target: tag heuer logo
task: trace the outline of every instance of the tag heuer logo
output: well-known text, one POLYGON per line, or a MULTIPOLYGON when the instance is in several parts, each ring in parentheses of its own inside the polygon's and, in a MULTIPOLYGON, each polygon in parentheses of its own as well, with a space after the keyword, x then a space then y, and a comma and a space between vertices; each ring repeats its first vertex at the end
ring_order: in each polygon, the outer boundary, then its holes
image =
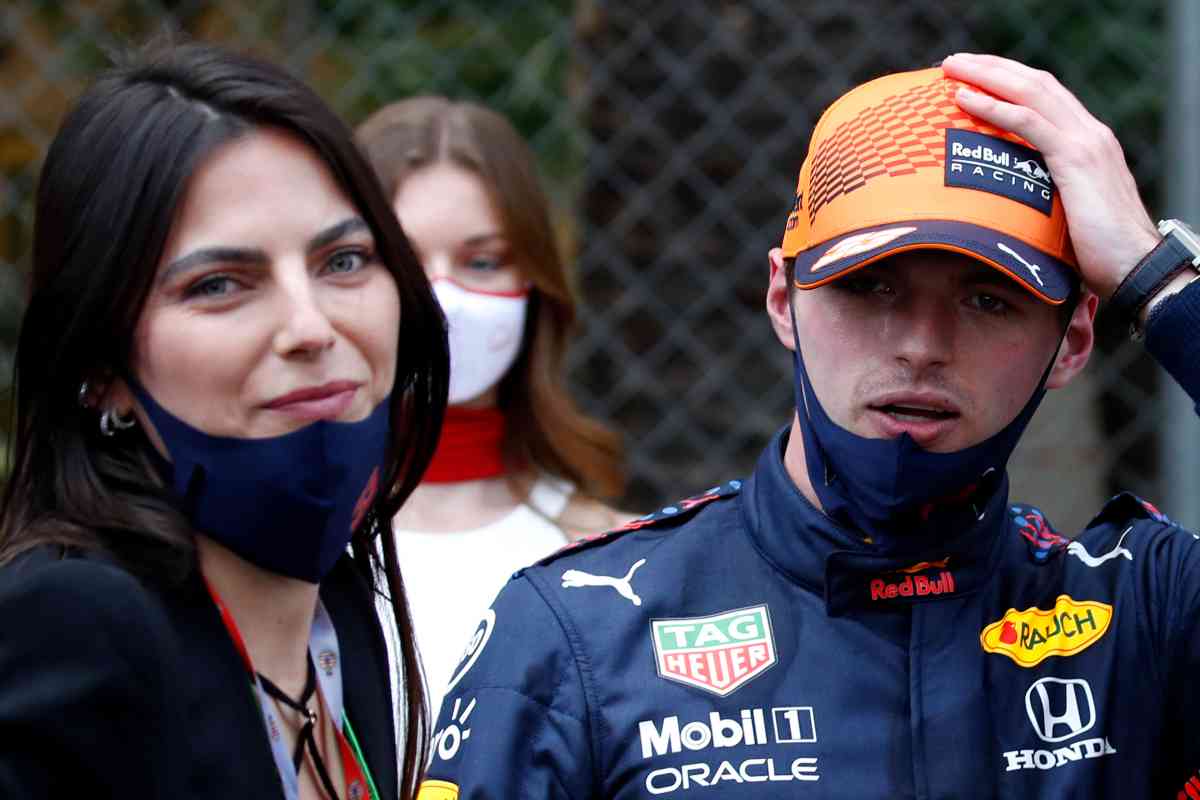
POLYGON ((777 657, 767 605, 760 605, 705 617, 659 620, 652 621, 652 634, 657 670, 661 677, 724 696, 741 687, 776 663, 777 657))

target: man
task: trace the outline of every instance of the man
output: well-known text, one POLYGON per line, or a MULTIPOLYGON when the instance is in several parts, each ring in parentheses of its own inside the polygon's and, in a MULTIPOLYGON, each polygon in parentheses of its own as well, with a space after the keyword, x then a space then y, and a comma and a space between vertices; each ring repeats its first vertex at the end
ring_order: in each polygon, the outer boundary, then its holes
POLYGON ((996 56, 955 55, 935 69, 884 77, 850 91, 827 111, 815 129, 781 248, 771 250, 767 313, 781 344, 794 351, 797 413, 745 482, 732 482, 521 571, 498 596, 455 672, 439 720, 423 798, 878 797, 1200 797, 1199 690, 1200 541, 1130 494, 1114 498, 1074 542, 1059 535, 1036 509, 1008 501, 1005 463, 1045 390, 1063 386, 1087 364, 1099 297, 1145 335, 1150 350, 1194 398, 1200 397, 1200 367, 1190 355, 1200 326, 1200 248, 1172 227, 1160 234, 1147 216, 1114 137, 1050 76, 996 56))

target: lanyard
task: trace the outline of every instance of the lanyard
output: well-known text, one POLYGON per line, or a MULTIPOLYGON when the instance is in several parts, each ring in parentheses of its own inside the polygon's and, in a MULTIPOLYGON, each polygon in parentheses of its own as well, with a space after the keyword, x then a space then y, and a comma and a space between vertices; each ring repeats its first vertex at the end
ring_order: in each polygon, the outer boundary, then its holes
MULTIPOLYGON (((348 800, 380 800, 343 705, 340 652, 335 630, 323 602, 318 597, 309 644, 309 656, 315 666, 318 685, 332 719, 341 720, 342 728, 335 731, 346 783, 345 796, 348 800)), ((247 670, 262 713, 264 725, 284 790, 286 800, 299 800, 299 779, 283 739, 281 725, 274 705, 264 688, 253 666, 243 639, 233 617, 212 585, 205 578, 205 583, 229 635, 247 670)))

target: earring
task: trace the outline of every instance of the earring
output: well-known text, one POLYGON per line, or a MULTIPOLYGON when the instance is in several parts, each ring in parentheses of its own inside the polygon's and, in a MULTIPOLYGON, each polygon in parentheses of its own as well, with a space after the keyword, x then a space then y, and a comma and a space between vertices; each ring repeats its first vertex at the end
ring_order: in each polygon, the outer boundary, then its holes
POLYGON ((78 393, 78 405, 82 408, 90 408, 89 397, 89 392, 90 388, 87 380, 84 380, 81 384, 78 393))
POLYGON ((132 415, 127 418, 121 417, 118 412, 111 408, 106 410, 101 414, 99 424, 101 434, 106 437, 111 437, 115 435, 117 431, 127 430, 135 425, 136 420, 132 415))

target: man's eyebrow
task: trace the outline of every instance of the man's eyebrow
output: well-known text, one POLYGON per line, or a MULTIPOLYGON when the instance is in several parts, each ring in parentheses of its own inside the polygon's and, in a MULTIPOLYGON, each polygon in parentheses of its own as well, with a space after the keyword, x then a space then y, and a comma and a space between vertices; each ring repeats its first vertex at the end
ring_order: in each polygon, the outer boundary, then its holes
POLYGON ((307 244, 306 251, 309 255, 351 233, 371 230, 366 222, 360 217, 355 216, 342 221, 333 225, 311 238, 307 244))
MULTIPOLYGON (((198 249, 172 261, 164 268, 156 280, 156 284, 162 284, 179 274, 209 263, 233 263, 253 265, 265 265, 269 260, 266 254, 261 249, 249 248, 223 247, 218 246, 198 249)), ((352 217, 329 227, 312 237, 305 248, 308 255, 351 233, 370 228, 361 217, 352 217)))
POLYGON ((981 263, 980 266, 960 278, 960 284, 964 286, 992 286, 1002 288, 1008 288, 1019 289, 1013 278, 998 269, 981 263))

